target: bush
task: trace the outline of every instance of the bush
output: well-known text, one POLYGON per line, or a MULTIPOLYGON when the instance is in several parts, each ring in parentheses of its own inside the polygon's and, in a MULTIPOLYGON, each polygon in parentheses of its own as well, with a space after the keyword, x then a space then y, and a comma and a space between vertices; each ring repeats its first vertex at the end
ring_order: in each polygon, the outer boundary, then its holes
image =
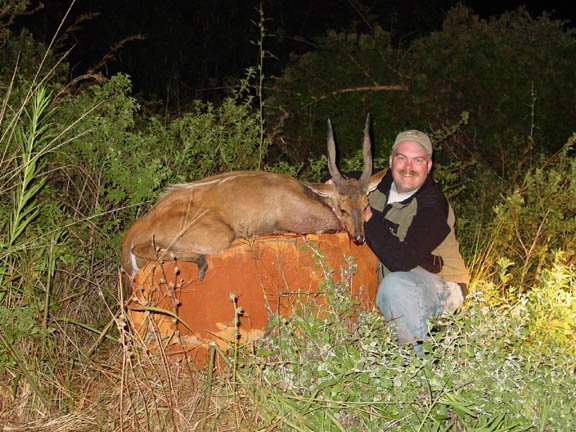
MULTIPOLYGON (((275 430, 336 431, 422 430, 427 431, 450 430, 515 431, 536 429, 571 430, 576 424, 571 413, 572 389, 576 382, 572 373, 574 366, 573 343, 558 345, 559 339, 541 338, 536 342, 533 338, 542 314, 554 311, 556 317, 563 307, 551 301, 545 308, 532 306, 540 296, 534 289, 527 297, 528 301, 511 306, 485 305, 477 293, 459 314, 440 317, 430 324, 434 337, 425 343, 426 356, 417 358, 409 347, 397 346, 388 326, 378 311, 351 313, 354 309, 345 284, 335 285, 328 276, 325 287, 326 303, 319 317, 315 306, 306 306, 288 318, 277 317, 271 325, 270 337, 261 343, 254 357, 247 356, 238 366, 238 379, 243 385, 243 391, 258 410, 261 422, 253 428, 271 427, 275 430)), ((565 321, 566 315, 559 319, 566 325, 574 321, 574 286, 572 277, 572 321, 565 321)), ((342 271, 354 271, 352 266, 342 271)))
POLYGON ((548 159, 543 159, 538 167, 526 172, 521 182, 510 191, 494 209, 494 218, 485 231, 490 233, 481 249, 485 251, 478 263, 482 278, 486 280, 492 279, 499 284, 499 295, 512 298, 517 294, 527 291, 540 280, 543 271, 554 268, 557 258, 556 251, 562 251, 569 257, 574 256, 576 249, 576 218, 576 159, 569 154, 576 140, 575 134, 558 154, 548 159))
POLYGON ((414 41, 408 46, 393 46, 393 37, 374 24, 369 34, 331 32, 316 41, 315 50, 296 57, 274 84, 267 106, 271 121, 284 134, 274 142, 284 157, 295 163, 303 162, 311 153, 317 157, 325 152, 325 126, 327 117, 333 119, 339 149, 343 159, 350 158, 357 149, 364 115, 372 113, 376 156, 387 157, 395 136, 400 130, 416 128, 435 134, 436 166, 459 162, 467 169, 470 165, 476 169, 460 170, 461 181, 466 182, 469 178, 488 179, 465 198, 474 197, 479 190, 495 190, 494 185, 507 187, 517 179, 516 174, 534 162, 534 155, 555 153, 571 134, 573 125, 567 119, 572 117, 573 101, 576 96, 576 83, 572 78, 576 59, 574 31, 561 22, 545 16, 533 18, 523 9, 505 13, 497 19, 482 20, 468 8, 458 5, 448 12, 442 29, 414 41), (460 128, 453 129, 465 113, 470 117, 460 128))

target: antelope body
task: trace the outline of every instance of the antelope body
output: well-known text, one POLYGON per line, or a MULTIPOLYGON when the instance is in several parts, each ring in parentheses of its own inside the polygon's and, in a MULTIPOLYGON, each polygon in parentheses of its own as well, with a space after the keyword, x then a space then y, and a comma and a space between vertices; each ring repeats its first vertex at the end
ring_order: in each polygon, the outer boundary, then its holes
POLYGON ((372 160, 368 116, 365 127, 363 146, 364 167, 360 179, 344 178, 337 169, 335 161, 335 144, 331 125, 328 121, 328 165, 332 181, 328 183, 303 183, 290 176, 283 174, 254 171, 227 172, 194 182, 171 186, 146 215, 135 221, 125 234, 122 245, 121 263, 123 270, 123 284, 125 296, 131 293, 133 276, 147 261, 176 259, 196 262, 200 268, 199 277, 203 278, 207 267, 205 256, 218 254, 227 249, 234 239, 269 234, 291 232, 300 234, 334 232, 346 229, 354 243, 364 243, 364 213, 368 205, 367 194, 376 188, 386 171, 372 175, 372 160))

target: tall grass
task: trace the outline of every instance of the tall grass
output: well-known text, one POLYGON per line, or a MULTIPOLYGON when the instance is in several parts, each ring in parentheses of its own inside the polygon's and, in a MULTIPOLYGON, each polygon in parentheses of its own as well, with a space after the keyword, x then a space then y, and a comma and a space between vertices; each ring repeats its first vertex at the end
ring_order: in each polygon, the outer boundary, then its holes
POLYGON ((26 348, 21 351, 32 338, 41 341, 41 347, 48 333, 47 320, 50 298, 49 291, 54 270, 54 252, 49 241, 45 242, 35 236, 33 226, 41 211, 40 193, 45 186, 46 172, 42 162, 45 156, 53 147, 48 107, 51 100, 41 86, 33 93, 29 104, 23 108, 4 130, 2 143, 5 150, 0 169, 0 178, 4 192, 11 198, 3 202, 2 210, 6 219, 6 230, 1 233, 0 278, 0 321, 4 323, 0 337, 0 363, 9 370, 14 365, 15 376, 22 375, 43 409, 50 411, 52 404, 36 376, 30 371, 36 367, 30 359, 26 348), (40 263, 30 266, 32 262, 25 257, 40 258, 40 263))

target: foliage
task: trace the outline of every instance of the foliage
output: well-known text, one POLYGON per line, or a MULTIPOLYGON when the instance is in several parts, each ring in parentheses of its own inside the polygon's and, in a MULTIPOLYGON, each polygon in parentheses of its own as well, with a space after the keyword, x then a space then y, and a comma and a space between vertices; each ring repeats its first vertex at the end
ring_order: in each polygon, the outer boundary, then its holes
POLYGON ((283 125, 282 151, 294 161, 300 161, 310 152, 320 154, 326 118, 331 117, 340 140, 341 152, 347 156, 355 143, 363 116, 368 112, 372 113, 378 152, 387 155, 393 138, 400 130, 415 128, 430 132, 444 129, 466 111, 470 114, 469 126, 436 142, 436 148, 444 152, 436 157, 440 163, 455 157, 462 161, 479 160, 484 170, 506 177, 523 158, 530 159, 531 153, 556 151, 572 132, 572 124, 558 119, 570 118, 576 89, 573 75, 576 45, 573 30, 565 28, 565 24, 547 17, 531 18, 524 9, 504 14, 498 19, 482 20, 466 7, 458 6, 448 11, 442 30, 422 37, 406 47, 392 45, 391 36, 375 25, 371 33, 363 34, 331 32, 316 42, 315 50, 293 58, 293 62, 275 82, 268 104, 276 121, 283 125))
POLYGON ((62 254, 57 243, 62 231, 43 233, 41 224, 46 223, 49 227, 50 218, 57 218, 58 211, 49 216, 43 210, 50 207, 42 204, 41 193, 45 187, 47 176, 45 161, 47 155, 54 150, 60 137, 53 135, 53 126, 50 121, 50 98, 40 86, 31 93, 29 98, 18 110, 13 118, 0 117, 3 133, 1 140, 4 150, 0 164, 0 176, 2 187, 2 194, 11 197, 0 202, 0 214, 5 222, 0 237, 0 320, 2 324, 0 335, 0 370, 16 368, 25 378, 26 383, 31 387, 45 408, 49 408, 50 403, 34 376, 28 369, 32 366, 25 355, 20 354, 19 349, 25 341, 34 340, 42 345, 52 331, 47 320, 54 308, 50 301, 50 291, 56 263, 62 254))
POLYGON ((521 296, 521 304, 525 304, 528 326, 527 324, 528 342, 536 349, 543 351, 550 350, 550 355, 554 355, 558 351, 571 353, 576 356, 575 332, 576 328, 576 269, 574 263, 567 263, 563 253, 557 252, 549 267, 542 270, 538 281, 530 290, 530 294, 521 296))
POLYGON ((569 153, 576 140, 575 134, 558 154, 542 161, 539 167, 526 172, 521 182, 514 187, 494 209, 494 219, 486 230, 492 234, 486 240, 485 251, 491 251, 483 257, 482 268, 490 272, 481 276, 486 279, 496 274, 496 263, 505 259, 507 268, 505 281, 500 276, 500 294, 506 296, 521 293, 532 287, 541 276, 543 271, 552 269, 556 258, 555 251, 563 251, 570 257, 576 253, 576 191, 576 159, 569 153))
MULTIPOLYGON (((576 91, 576 85, 571 78, 574 68, 573 57, 576 47, 573 30, 565 29, 565 22, 551 20, 547 15, 534 19, 523 9, 505 13, 500 18, 487 21, 481 20, 468 9, 460 6, 449 12, 443 25, 443 29, 419 40, 410 47, 409 58, 402 73, 410 77, 411 99, 415 118, 424 117, 432 124, 439 124, 459 111, 470 111, 472 120, 460 148, 453 149, 469 156, 476 150, 484 161, 505 173, 513 169, 517 160, 529 156, 531 151, 556 151, 572 132, 571 126, 557 120, 569 115, 570 105, 576 91), (515 141, 519 137, 531 139, 526 147, 525 140, 515 141), (473 143, 473 137, 482 137, 473 143)), ((459 144, 453 141, 453 147, 459 144)))
MULTIPOLYGON (((423 431, 454 430, 480 431, 569 430, 575 426, 571 411, 575 380, 571 371, 574 366, 573 337, 570 345, 564 336, 539 338, 537 345, 533 339, 543 313, 542 309, 537 313, 532 305, 539 301, 540 294, 528 294, 525 302, 509 307, 484 305, 481 296, 475 296, 458 316, 445 316, 431 323, 435 330, 433 339, 425 344, 428 353, 422 358, 416 357, 409 347, 398 347, 387 325, 379 314, 369 311, 353 314, 354 306, 345 284, 334 284, 330 278, 331 269, 324 269, 328 276, 324 290, 326 294, 320 316, 316 305, 305 305, 286 320, 278 316, 271 326, 272 337, 263 342, 253 358, 246 358, 245 367, 239 368, 241 382, 248 386, 262 417, 261 427, 272 427, 276 430, 335 431, 419 430, 423 431)), ((551 301, 546 312, 560 312, 563 306, 551 301)), ((574 294, 572 278, 572 324, 574 315, 574 294)), ((554 284, 544 281, 543 289, 551 290, 554 284)), ((569 268, 557 271, 568 276, 569 268)))
MULTIPOLYGON (((8 90, 3 98, 9 105, 16 106, 27 97, 29 90, 35 87, 40 82, 48 92, 59 91, 68 77, 68 66, 48 47, 34 40, 30 32, 24 29, 18 34, 9 37, 4 41, 0 40, 0 80, 8 90)), ((4 113, 4 120, 8 119, 11 114, 10 111, 4 113)))
MULTIPOLYGON (((373 112, 373 128, 375 136, 392 136, 385 119, 391 120, 398 114, 393 111, 394 100, 402 89, 396 86, 397 80, 392 64, 395 54, 390 46, 390 35, 376 25, 371 34, 351 34, 331 32, 317 41, 315 50, 297 57, 293 55, 292 62, 276 81, 270 97, 266 102, 272 121, 280 124, 284 135, 274 143, 291 162, 299 162, 311 154, 317 157, 325 152, 327 119, 332 119, 338 148, 345 157, 349 157, 360 147, 366 113, 373 112)), ((387 149, 376 146, 381 153, 387 149)))
POLYGON ((29 0, 2 0, 0 3, 0 46, 2 46, 6 40, 10 38, 11 34, 10 27, 18 16, 28 12, 29 6, 29 0))
POLYGON ((166 159, 166 165, 172 168, 174 174, 173 179, 182 182, 205 177, 219 172, 237 170, 257 170, 266 152, 266 142, 263 150, 259 145, 259 119, 251 110, 249 100, 243 101, 233 98, 228 98, 218 105, 196 101, 190 112, 175 120, 168 127, 164 138, 167 143, 173 143, 169 153, 171 157, 166 159))

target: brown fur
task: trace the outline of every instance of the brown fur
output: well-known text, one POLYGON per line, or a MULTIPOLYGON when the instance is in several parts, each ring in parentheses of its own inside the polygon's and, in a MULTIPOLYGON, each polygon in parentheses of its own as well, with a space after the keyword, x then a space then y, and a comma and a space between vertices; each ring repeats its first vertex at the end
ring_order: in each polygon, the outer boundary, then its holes
MULTIPOLYGON (((136 220, 126 233, 123 240, 121 262, 125 295, 131 292, 132 279, 136 273, 147 261, 174 259, 198 262, 201 279, 206 269, 205 255, 218 255, 227 248, 234 239, 262 235, 287 232, 304 234, 330 232, 346 229, 353 240, 358 243, 364 242, 364 212, 368 204, 367 194, 376 187, 384 175, 384 171, 370 177, 372 163, 367 119, 364 139, 365 159, 365 170, 360 180, 342 178, 336 170, 333 159, 330 166, 333 184, 305 184, 287 175, 267 172, 234 172, 224 173, 191 183, 170 187, 146 215, 136 220)), ((329 160, 334 158, 334 142, 331 127, 329 124, 329 160)))

